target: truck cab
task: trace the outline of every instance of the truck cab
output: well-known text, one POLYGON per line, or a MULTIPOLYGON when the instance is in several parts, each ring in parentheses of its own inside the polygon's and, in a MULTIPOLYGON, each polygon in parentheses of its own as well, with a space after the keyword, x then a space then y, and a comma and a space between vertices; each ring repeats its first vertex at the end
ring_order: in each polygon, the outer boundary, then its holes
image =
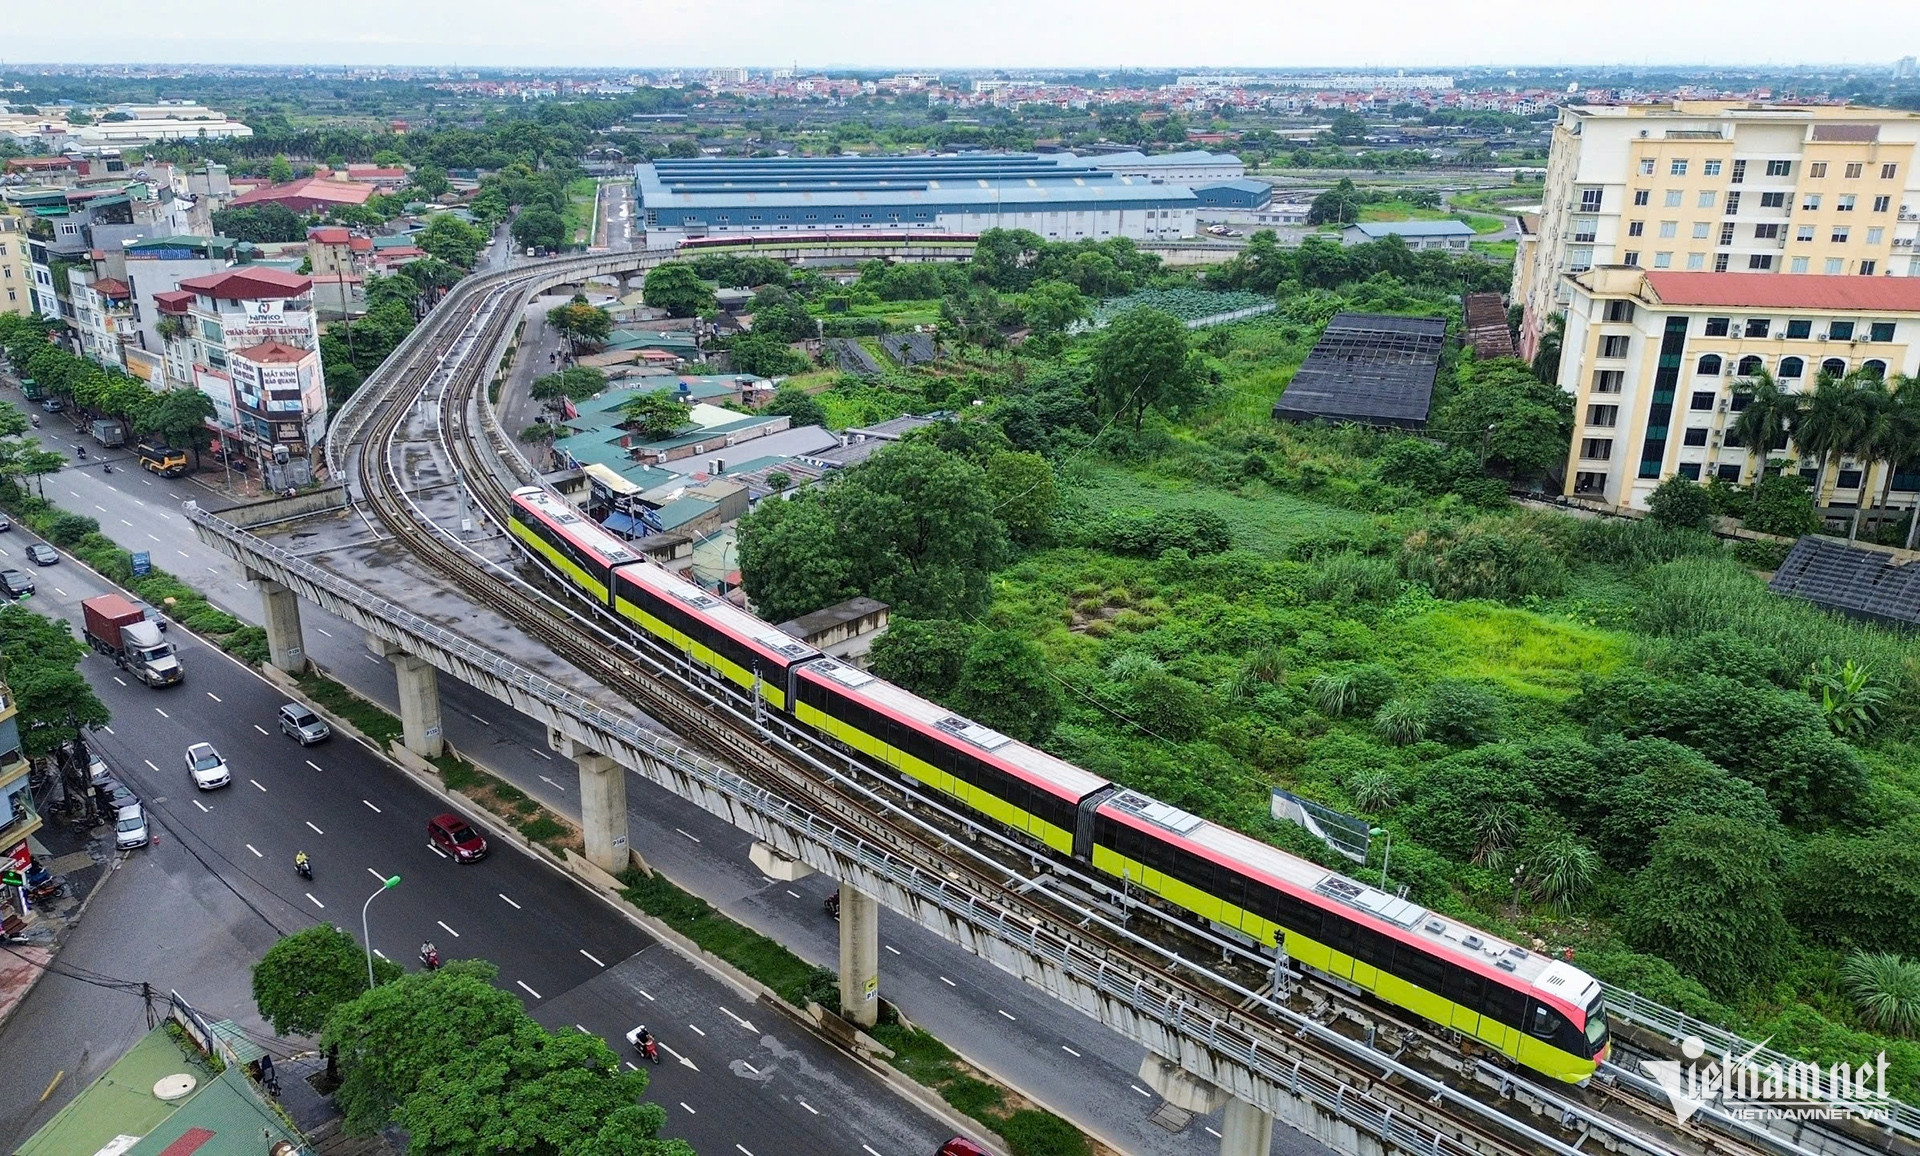
POLYGON ((179 477, 188 471, 188 457, 186 451, 143 440, 135 446, 135 454, 144 468, 163 477, 172 478, 179 477))

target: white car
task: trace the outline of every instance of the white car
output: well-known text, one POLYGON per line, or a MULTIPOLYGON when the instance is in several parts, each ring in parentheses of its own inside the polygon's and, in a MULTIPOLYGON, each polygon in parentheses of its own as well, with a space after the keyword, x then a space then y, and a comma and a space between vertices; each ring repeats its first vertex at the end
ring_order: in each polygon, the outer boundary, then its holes
POLYGON ((150 837, 146 816, 141 805, 136 802, 117 809, 115 825, 116 848, 127 850, 146 845, 150 837))
POLYGON ((196 787, 201 790, 209 790, 230 785, 231 777, 227 764, 217 750, 209 743, 202 742, 194 744, 187 749, 185 757, 187 768, 196 787))

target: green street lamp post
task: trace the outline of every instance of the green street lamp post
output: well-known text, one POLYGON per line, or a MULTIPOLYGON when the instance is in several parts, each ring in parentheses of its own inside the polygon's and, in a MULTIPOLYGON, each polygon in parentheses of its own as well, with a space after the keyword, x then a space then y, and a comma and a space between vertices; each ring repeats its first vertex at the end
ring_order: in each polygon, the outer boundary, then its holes
POLYGON ((365 945, 370 991, 375 985, 373 953, 368 925, 368 912, 371 902, 381 894, 398 886, 402 880, 397 874, 386 878, 375 892, 371 894, 363 905, 363 941, 365 945))

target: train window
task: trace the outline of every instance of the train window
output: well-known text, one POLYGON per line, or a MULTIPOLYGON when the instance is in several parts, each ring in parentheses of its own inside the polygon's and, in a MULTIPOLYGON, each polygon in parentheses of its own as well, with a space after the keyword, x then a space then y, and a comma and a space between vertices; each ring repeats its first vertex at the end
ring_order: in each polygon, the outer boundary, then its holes
POLYGON ((1505 1025, 1518 1028, 1523 1025, 1527 996, 1496 981, 1489 984, 1485 996, 1482 1014, 1488 1016, 1505 1025))
POLYGON ((1438 993, 1443 990, 1447 968, 1443 961, 1422 949, 1396 953, 1396 962, 1404 968, 1403 977, 1430 992, 1438 993))
POLYGON ((1563 1018, 1551 1009, 1542 1005, 1535 1004, 1532 1009, 1528 1029, 1531 1034, 1543 1039, 1551 1039, 1564 1023, 1563 1018))
POLYGON ((1478 1014, 1482 1009, 1486 991, 1486 978, 1464 967, 1454 966, 1450 971, 1445 996, 1453 1002, 1478 1014))

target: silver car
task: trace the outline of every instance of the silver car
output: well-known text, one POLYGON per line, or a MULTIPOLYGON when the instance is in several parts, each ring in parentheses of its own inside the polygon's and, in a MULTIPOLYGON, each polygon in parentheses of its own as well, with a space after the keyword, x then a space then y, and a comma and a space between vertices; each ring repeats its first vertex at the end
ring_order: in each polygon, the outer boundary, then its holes
POLYGON ((118 809, 116 813, 115 831, 116 847, 123 850, 146 846, 150 838, 147 819, 142 806, 136 802, 118 809))
POLYGON ((300 703, 287 703, 278 712, 279 727, 282 733, 294 739, 304 747, 326 740, 331 734, 330 725, 309 708, 300 703))

